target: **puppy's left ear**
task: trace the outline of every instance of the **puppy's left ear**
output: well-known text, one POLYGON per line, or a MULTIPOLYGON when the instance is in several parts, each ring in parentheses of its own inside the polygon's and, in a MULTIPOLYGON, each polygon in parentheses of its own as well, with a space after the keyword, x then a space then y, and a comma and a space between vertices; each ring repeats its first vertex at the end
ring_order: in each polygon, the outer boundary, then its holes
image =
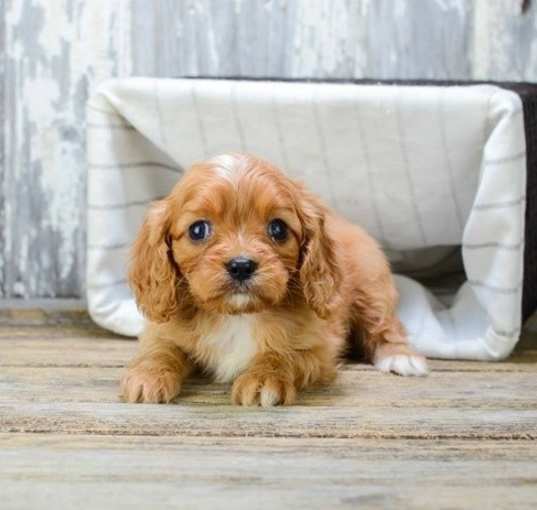
POLYGON ((325 209, 315 197, 303 192, 303 201, 301 210, 304 233, 304 240, 302 244, 301 263, 299 276, 303 293, 306 301, 320 318, 327 318, 340 301, 339 289, 342 276, 336 257, 334 244, 329 235, 326 228, 326 218, 325 209))

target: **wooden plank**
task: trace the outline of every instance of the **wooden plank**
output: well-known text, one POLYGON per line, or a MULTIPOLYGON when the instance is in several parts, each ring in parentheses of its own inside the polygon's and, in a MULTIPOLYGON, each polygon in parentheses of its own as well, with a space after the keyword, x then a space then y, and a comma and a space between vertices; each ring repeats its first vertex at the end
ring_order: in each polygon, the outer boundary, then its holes
MULTIPOLYGON (((50 340, 55 338, 67 340, 75 338, 83 338, 91 340, 100 338, 115 339, 124 339, 128 338, 117 335, 98 326, 90 319, 86 310, 78 309, 67 310, 45 309, 33 309, 18 308, 14 309, 0 309, 0 340, 6 339, 11 341, 20 340, 50 340)), ((57 346, 50 344, 51 351, 57 351, 57 346)))
POLYGON ((159 0, 151 11, 144 0, 134 0, 133 5, 133 67, 135 74, 167 77, 188 75, 341 78, 413 78, 464 79, 470 76, 470 54, 472 2, 435 0, 426 3, 406 2, 358 2, 351 0, 296 0, 292 2, 273 0, 258 2, 239 0, 209 0, 186 2, 159 0), (143 45, 139 39, 140 32, 145 35, 143 45))
MULTIPOLYGON (((306 4, 303 0, 288 2, 273 0, 260 2, 225 0, 199 0, 189 1, 159 0, 153 9, 148 9, 145 0, 134 0, 132 12, 133 34, 132 52, 133 56, 133 69, 135 74, 169 77, 210 75, 215 76, 293 76, 290 59, 298 59, 310 50, 308 46, 295 44, 293 38, 294 28, 300 19, 297 15, 298 4, 306 4), (142 43, 137 39, 140 32, 145 35, 142 43)), ((327 4, 326 0, 310 3, 313 8, 318 3, 327 4)), ((321 24, 317 19, 316 26, 321 24)))
POLYGON ((87 310, 83 307, 78 307, 70 309, 59 309, 52 307, 48 308, 44 307, 34 307, 26 306, 24 307, 0 308, 0 327, 12 326, 16 327, 37 326, 63 326, 67 325, 79 327, 84 327, 90 332, 98 328, 89 316, 87 310))
MULTIPOLYGON (((0 358, 0 366, 120 366, 125 364, 136 351, 136 340, 116 335, 95 325, 84 310, 28 309, 0 309, 0 339, 4 352, 9 354, 0 358)), ((433 371, 492 371, 496 372, 511 371, 532 371, 537 357, 537 333, 533 324, 527 323, 532 328, 524 331, 516 352, 507 361, 499 363, 489 363, 466 361, 430 360, 433 371)), ((351 364, 347 369, 360 370, 374 370, 369 365, 359 364, 351 364)))
MULTIPOLYGON (((308 406, 330 406, 364 409, 371 408, 411 408, 418 406, 423 408, 459 410, 485 408, 491 410, 537 410, 537 395, 535 391, 536 369, 531 372, 507 372, 499 374, 484 372, 469 372, 463 374, 449 371, 433 372, 427 379, 398 377, 381 373, 372 369, 362 370, 363 365, 353 365, 341 369, 335 383, 330 386, 311 390, 305 393, 298 404, 308 406)), ((0 375, 0 403, 14 401, 44 403, 51 401, 58 402, 118 403, 118 382, 123 368, 112 363, 108 367, 106 358, 99 367, 75 366, 54 366, 42 367, 4 366, 0 375)), ((180 406, 201 404, 229 406, 229 385, 212 383, 208 379, 195 375, 187 383, 177 402, 180 406)))
POLYGON ((424 79, 455 80, 468 79, 471 75, 471 43, 473 8, 474 3, 463 0, 436 0, 425 2, 401 0, 394 2, 369 2, 365 4, 368 12, 367 31, 367 53, 368 65, 364 74, 369 77, 383 79, 424 79))
POLYGON ((9 434, 0 436, 0 446, 3 461, 0 466, 0 485, 3 508, 16 509, 39 508, 51 506, 62 508, 277 508, 465 508, 534 508, 537 503, 535 480, 537 476, 536 443, 529 441, 416 441, 338 440, 234 438, 195 438, 125 437, 9 434))
POLYGON ((490 373, 473 372, 462 374, 443 372, 434 373, 427 379, 400 378, 376 372, 342 371, 336 384, 331 387, 309 391, 302 395, 297 406, 270 410, 238 408, 229 404, 229 386, 212 384, 194 379, 187 384, 176 405, 138 405, 118 403, 119 368, 42 368, 4 367, 0 376, 0 431, 27 432, 55 432, 112 434, 246 436, 332 437, 495 438, 537 438, 537 398, 534 394, 535 373, 515 372, 492 378, 490 373))
MULTIPOLYGON (((0 328, 0 339, 7 338, 24 340, 25 339, 37 339, 70 338, 74 339, 83 338, 88 338, 88 330, 87 326, 66 325, 60 328, 53 326, 32 327, 18 326, 12 326, 0 328)), ((134 340, 132 337, 123 337, 97 327, 91 332, 91 339, 96 338, 107 338, 111 339, 126 338, 134 340)))
MULTIPOLYGON (((137 345, 134 339, 118 336, 95 325, 84 310, 60 311, 56 310, 22 309, 20 310, 0 310, 0 345, 4 354, 0 358, 0 366, 122 366, 133 356, 137 345)), ((430 360, 430 366, 434 372, 443 371, 469 372, 480 371, 487 372, 534 371, 537 360, 537 331, 528 329, 524 332, 516 352, 507 361, 490 363, 466 361, 430 360)), ((370 365, 351 363, 346 370, 362 370, 369 371, 374 370, 370 365)))
POLYGON ((146 1, 68 0, 62 3, 39 0, 7 2, 1 1, 0 40, 5 46, 1 63, 0 105, 5 108, 0 143, 0 191, 0 295, 11 297, 81 296, 84 290, 85 214, 81 205, 85 200, 85 160, 84 103, 97 84, 108 77, 134 74, 171 77, 185 75, 368 78, 405 78, 537 80, 536 47, 533 40, 537 24, 535 1, 524 15, 520 12, 521 1, 503 0, 448 0, 379 2, 344 0, 249 1, 243 0, 159 0, 149 5, 146 1))
POLYGON ((488 79, 504 81, 527 81, 531 82, 537 80, 537 48, 534 43, 537 26, 537 6, 535 2, 531 2, 528 10, 523 12, 522 7, 523 1, 499 0, 475 0, 474 18, 473 25, 473 79, 488 79))
POLYGON ((5 142, 4 134, 5 128, 4 124, 5 114, 5 88, 6 84, 5 75, 5 45, 6 41, 5 34, 5 4, 4 0, 0 0, 0 298, 5 297, 5 282, 6 278, 5 253, 5 237, 3 233, 6 229, 5 212, 5 204, 6 200, 4 187, 5 179, 5 142))
POLYGON ((35 311, 4 315, 4 325, 0 327, 0 440, 0 487, 3 507, 17 509, 48 506, 67 508, 146 508, 151 507, 212 508, 220 506, 278 508, 343 508, 370 507, 457 508, 461 507, 532 508, 537 504, 535 485, 537 477, 537 397, 534 392, 537 356, 536 350, 523 350, 509 363, 431 362, 436 369, 428 379, 409 379, 382 374, 363 364, 346 365, 334 386, 306 392, 295 407, 266 410, 231 407, 228 386, 212 384, 201 378, 192 379, 175 405, 135 405, 118 403, 118 379, 124 362, 136 347, 136 342, 118 339, 84 321, 77 325, 76 316, 49 316, 35 311))
POLYGON ((31 298, 23 300, 16 298, 2 298, 0 301, 0 311, 9 310, 32 309, 37 309, 62 311, 81 310, 86 308, 86 301, 82 298, 31 298))
POLYGON ((130 38, 129 2, 68 0, 64 1, 27 0, 7 2, 2 17, 6 24, 5 39, 5 97, 2 103, 7 108, 3 115, 5 139, 5 172, 1 183, 6 199, 3 210, 5 224, 1 235, 5 247, 0 254, 4 266, 3 277, 4 295, 8 297, 55 297, 78 296, 82 294, 85 268, 85 154, 85 101, 98 83, 111 76, 128 74, 131 61, 125 41, 130 38))
POLYGON ((62 3, 39 0, 1 3, 0 39, 4 44, 0 104, 4 107, 0 157, 4 154, 0 184, 0 294, 9 297, 81 296, 84 290, 85 224, 85 159, 84 103, 100 81, 113 76, 143 75, 172 77, 184 75, 367 78, 407 78, 531 80, 537 79, 536 48, 532 41, 537 25, 537 9, 533 3, 526 14, 521 14, 520 3, 509 0, 448 0, 379 2, 344 0, 247 1, 243 0, 159 0, 149 5, 146 1, 68 0, 62 3))
MULTIPOLYGON (((101 329, 89 334, 86 328, 66 327, 59 328, 51 327, 11 327, 9 328, 0 328, 0 349, 3 353, 0 357, 0 366, 31 366, 35 367, 72 366, 85 366, 90 367, 105 366, 124 366, 136 352, 137 343, 135 339, 117 336, 101 329)), ((429 360, 429 364, 433 372, 492 372, 496 373, 507 372, 536 372, 537 350, 517 352, 506 361, 500 362, 484 362, 441 360, 429 360)), ((344 369, 359 371, 375 371, 371 365, 349 361, 344 369)))
POLYGON ((53 329, 50 334, 47 330, 40 329, 40 333, 34 337, 9 338, 5 340, 0 332, 0 349, 3 353, 0 357, 0 367, 118 367, 122 367, 134 356, 137 348, 137 341, 133 339, 120 338, 111 336, 93 337, 78 337, 79 332, 75 330, 68 331, 60 335, 53 329))

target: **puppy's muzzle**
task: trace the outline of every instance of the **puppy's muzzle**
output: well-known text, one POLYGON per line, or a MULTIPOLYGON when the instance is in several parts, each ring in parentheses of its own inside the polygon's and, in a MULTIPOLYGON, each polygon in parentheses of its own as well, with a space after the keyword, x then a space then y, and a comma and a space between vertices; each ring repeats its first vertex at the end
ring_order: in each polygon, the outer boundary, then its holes
POLYGON ((243 256, 239 256, 231 259, 225 264, 227 270, 232 279, 236 281, 241 283, 247 281, 255 272, 257 268, 258 264, 253 260, 243 256))

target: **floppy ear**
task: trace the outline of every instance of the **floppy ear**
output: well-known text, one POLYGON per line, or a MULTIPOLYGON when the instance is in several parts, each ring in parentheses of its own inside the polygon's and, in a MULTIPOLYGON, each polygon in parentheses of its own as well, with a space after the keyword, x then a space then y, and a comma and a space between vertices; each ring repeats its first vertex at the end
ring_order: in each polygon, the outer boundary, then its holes
POLYGON ((336 257, 333 243, 326 230, 324 208, 315 197, 304 194, 304 200, 302 208, 304 235, 299 276, 303 293, 306 301, 320 318, 326 318, 337 305, 340 300, 338 289, 342 278, 336 257))
POLYGON ((166 200, 161 200, 153 204, 150 208, 133 247, 129 277, 130 285, 135 295, 137 304, 145 317, 155 322, 167 322, 178 310, 178 269, 171 255, 167 238, 170 219, 170 211, 166 200))

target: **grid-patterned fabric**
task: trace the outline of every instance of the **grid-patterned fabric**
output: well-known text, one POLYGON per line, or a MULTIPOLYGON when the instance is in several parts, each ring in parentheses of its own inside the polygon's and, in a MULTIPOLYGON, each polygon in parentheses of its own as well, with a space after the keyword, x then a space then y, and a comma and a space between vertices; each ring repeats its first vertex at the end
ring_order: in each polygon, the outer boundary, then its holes
POLYGON ((185 168, 195 161, 224 152, 241 151, 255 153, 278 164, 292 176, 301 180, 347 217, 363 225, 391 254, 426 251, 443 253, 461 245, 466 278, 449 307, 444 306, 420 284, 404 276, 397 279, 401 297, 400 315, 416 348, 429 355, 450 358, 497 359, 508 355, 518 339, 521 321, 524 234, 526 197, 526 153, 524 129, 527 112, 516 93, 494 86, 381 86, 345 83, 305 83, 246 81, 127 79, 106 84, 88 106, 88 304, 94 319, 104 326, 124 334, 136 334, 143 325, 125 281, 127 253, 149 202, 167 193, 185 168))

